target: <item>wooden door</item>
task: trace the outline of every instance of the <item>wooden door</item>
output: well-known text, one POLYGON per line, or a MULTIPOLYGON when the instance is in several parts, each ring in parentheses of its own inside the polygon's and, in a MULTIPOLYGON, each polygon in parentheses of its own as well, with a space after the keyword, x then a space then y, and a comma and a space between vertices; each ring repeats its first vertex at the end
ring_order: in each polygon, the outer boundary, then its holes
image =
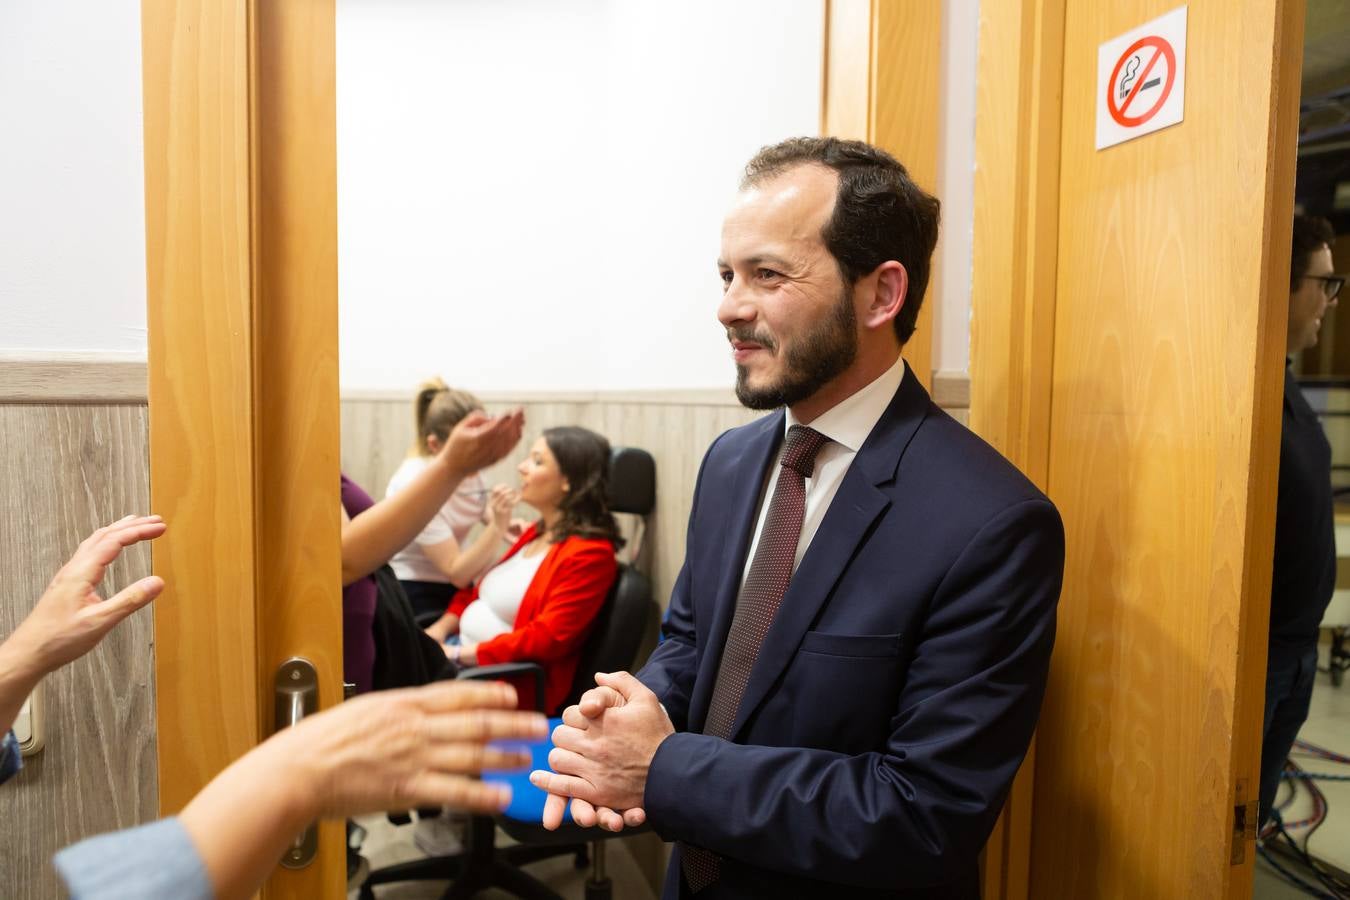
POLYGON ((1094 145, 1097 45, 1175 8, 1173 3, 1135 0, 1105 5, 1083 0, 1024 0, 982 13, 974 306, 972 328, 972 424, 1040 480, 1064 515, 1069 551, 1051 679, 1037 739, 1032 814, 1017 838, 1030 842, 1029 872, 991 896, 1074 897, 1249 897, 1255 834, 1239 827, 1256 790, 1271 563, 1303 15, 1302 3, 1261 0, 1235 7, 1217 0, 1188 4, 1185 119, 1180 125, 1098 152, 1094 145))
MULTIPOLYGON (((174 814, 213 776, 273 731, 272 680, 278 665, 291 655, 308 658, 318 668, 322 708, 342 697, 335 186, 334 10, 332 0, 289 0, 285 3, 146 0, 143 10, 151 492, 153 506, 171 525, 156 549, 153 568, 169 585, 155 608, 157 703, 161 813, 174 814)), ((345 856, 342 823, 325 823, 316 860, 301 871, 278 870, 263 892, 266 897, 330 897, 345 892, 345 856)))
MULTIPOLYGON (((938 0, 826 0, 822 81, 821 134, 867 141, 890 152, 905 165, 916 184, 937 196, 941 134, 939 107, 941 95, 942 3, 938 0)), ((940 297, 941 240, 932 263, 928 287, 914 333, 903 349, 903 355, 925 388, 933 389, 934 310, 940 297)))

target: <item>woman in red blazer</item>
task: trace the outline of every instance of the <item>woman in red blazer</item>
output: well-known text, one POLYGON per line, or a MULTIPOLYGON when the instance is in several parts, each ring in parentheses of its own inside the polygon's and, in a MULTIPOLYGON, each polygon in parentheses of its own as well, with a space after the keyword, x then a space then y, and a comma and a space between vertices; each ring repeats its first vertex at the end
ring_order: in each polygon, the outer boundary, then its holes
MULTIPOLYGON (((556 714, 573 682, 581 649, 617 575, 615 549, 623 544, 608 505, 607 486, 610 446, 604 437, 577 426, 546 429, 518 468, 521 479, 519 500, 535 508, 541 516, 475 586, 458 592, 444 615, 426 631, 440 642, 458 634, 445 645, 447 655, 461 667, 524 661, 542 664, 545 675, 544 709, 556 714)), ((517 684, 521 708, 535 707, 533 680, 520 679, 517 684)))

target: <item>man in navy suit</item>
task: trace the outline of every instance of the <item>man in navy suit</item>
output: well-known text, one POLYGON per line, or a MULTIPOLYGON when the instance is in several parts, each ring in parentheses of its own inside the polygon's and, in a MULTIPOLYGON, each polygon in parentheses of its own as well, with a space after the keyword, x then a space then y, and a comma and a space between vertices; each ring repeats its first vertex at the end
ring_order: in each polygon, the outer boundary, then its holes
POLYGON ((719 437, 705 455, 692 504, 685 561, 670 602, 664 640, 638 675, 604 674, 555 731, 550 773, 534 772, 531 781, 551 793, 545 824, 555 825, 569 796, 575 821, 616 830, 648 820, 663 838, 676 842, 665 897, 977 897, 977 860, 1035 728, 1050 658, 1064 553, 1062 526, 1054 506, 1006 460, 937 407, 899 355, 915 324, 937 236, 938 206, 888 153, 859 142, 804 137, 766 148, 752 160, 722 232, 720 318, 734 352, 739 399, 752 409, 784 409, 719 437))

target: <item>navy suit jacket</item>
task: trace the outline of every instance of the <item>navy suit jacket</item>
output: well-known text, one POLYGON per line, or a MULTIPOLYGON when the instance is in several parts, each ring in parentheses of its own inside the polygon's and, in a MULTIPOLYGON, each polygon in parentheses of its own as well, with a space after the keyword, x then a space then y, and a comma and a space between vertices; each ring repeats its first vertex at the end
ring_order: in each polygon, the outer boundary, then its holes
MULTIPOLYGON (((751 675, 729 741, 702 734, 768 467, 774 461, 785 430, 782 411, 719 436, 704 457, 692 503, 685 561, 671 598, 663 641, 638 676, 662 701, 678 732, 662 742, 650 767, 644 802, 650 823, 664 839, 694 843, 723 855, 720 880, 697 896, 702 900, 736 897, 957 897, 977 895, 977 860, 1036 726, 1051 652, 1064 553, 1062 524, 1053 504, 1004 458, 933 404, 911 371, 906 373, 893 400, 854 459, 789 586, 751 675)), ((667 878, 665 897, 686 897, 677 847, 667 878)))

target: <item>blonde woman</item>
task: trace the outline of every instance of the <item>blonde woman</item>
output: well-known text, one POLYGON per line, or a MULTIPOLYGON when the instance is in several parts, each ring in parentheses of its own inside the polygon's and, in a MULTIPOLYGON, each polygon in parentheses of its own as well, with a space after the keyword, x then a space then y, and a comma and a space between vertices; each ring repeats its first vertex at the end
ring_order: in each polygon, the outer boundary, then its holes
MULTIPOLYGON (((419 622, 424 625, 439 618, 459 589, 470 586, 498 556, 503 541, 511 537, 511 512, 516 502, 516 493, 503 484, 489 490, 479 472, 468 475, 416 538, 390 560, 390 566, 403 586, 419 622), (467 540, 471 529, 480 522, 484 527, 472 541, 467 540)), ((390 480, 385 497, 396 495, 412 483, 439 453, 453 428, 472 413, 482 411, 482 404, 469 392, 452 389, 438 378, 422 384, 414 400, 415 439, 411 451, 390 480)))

